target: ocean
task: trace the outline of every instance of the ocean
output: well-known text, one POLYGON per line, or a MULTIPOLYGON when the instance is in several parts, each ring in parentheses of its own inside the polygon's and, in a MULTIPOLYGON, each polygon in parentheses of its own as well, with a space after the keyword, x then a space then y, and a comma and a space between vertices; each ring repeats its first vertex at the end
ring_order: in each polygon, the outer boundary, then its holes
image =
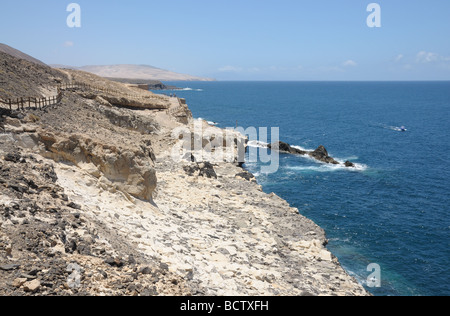
POLYGON ((339 260, 346 271, 357 278, 375 296, 433 296, 450 295, 449 199, 450 155, 450 82, 166 82, 181 87, 184 91, 155 91, 159 93, 175 93, 186 100, 195 117, 218 123, 219 127, 267 127, 280 127, 280 140, 312 151, 320 145, 325 146, 331 156, 340 161, 349 160, 357 164, 358 168, 350 169, 328 165, 300 156, 281 154, 277 173, 265 174, 260 172, 260 163, 247 163, 244 167, 254 174, 266 193, 273 192, 286 200, 303 215, 311 219, 325 230, 329 241, 328 248, 339 260), (372 273, 367 268, 372 262, 380 266, 380 287, 368 288, 367 279, 372 273), (407 132, 401 132, 401 126, 406 126, 407 132))

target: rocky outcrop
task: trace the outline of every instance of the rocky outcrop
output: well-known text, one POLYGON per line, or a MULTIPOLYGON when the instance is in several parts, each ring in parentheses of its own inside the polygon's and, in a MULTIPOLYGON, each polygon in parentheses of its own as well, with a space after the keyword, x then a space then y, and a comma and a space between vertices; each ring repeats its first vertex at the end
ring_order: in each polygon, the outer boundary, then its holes
POLYGON ((167 85, 158 80, 153 80, 135 79, 119 78, 115 78, 105 77, 106 79, 117 82, 120 82, 130 86, 137 85, 145 85, 147 90, 173 90, 180 89, 175 86, 167 85))
MULTIPOLYGON (((268 145, 268 148, 291 154, 307 155, 321 162, 329 164, 339 165, 341 164, 332 157, 330 157, 325 147, 321 145, 316 150, 312 151, 304 151, 290 146, 289 144, 279 141, 279 142, 268 145)), ((354 163, 348 161, 343 164, 347 168, 355 167, 354 163)))
POLYGON ((217 175, 215 171, 214 172, 214 167, 211 163, 207 162, 201 162, 203 163, 198 163, 194 165, 190 165, 186 166, 183 167, 187 174, 191 176, 197 175, 203 177, 209 178, 213 178, 217 179, 217 175))
MULTIPOLYGON (((159 129, 159 124, 154 120, 132 113, 129 111, 123 111, 122 109, 109 106, 101 106, 105 103, 101 103, 97 110, 110 120, 111 124, 128 129, 132 130, 137 131, 143 134, 151 134, 157 132, 159 129)), ((99 100, 100 97, 95 100, 100 101, 99 100)))
POLYGON ((50 158, 56 161, 68 161, 81 168, 98 179, 103 186, 108 187, 112 190, 118 190, 137 198, 148 200, 152 200, 152 193, 156 187, 156 175, 151 158, 152 153, 148 146, 142 146, 140 150, 134 151, 114 146, 107 145, 96 142, 89 138, 79 135, 68 135, 56 134, 46 131, 40 131, 38 134, 38 141, 44 145, 45 149, 41 154, 45 157, 50 158))
POLYGON ((281 141, 279 141, 279 142, 271 144, 268 144, 268 148, 279 151, 292 154, 297 154, 304 155, 308 154, 308 152, 300 150, 296 148, 292 147, 288 144, 281 141))
POLYGON ((329 156, 327 151, 324 146, 320 145, 315 151, 308 153, 310 156, 322 162, 328 163, 330 164, 334 164, 336 165, 340 163, 335 160, 335 159, 329 156))

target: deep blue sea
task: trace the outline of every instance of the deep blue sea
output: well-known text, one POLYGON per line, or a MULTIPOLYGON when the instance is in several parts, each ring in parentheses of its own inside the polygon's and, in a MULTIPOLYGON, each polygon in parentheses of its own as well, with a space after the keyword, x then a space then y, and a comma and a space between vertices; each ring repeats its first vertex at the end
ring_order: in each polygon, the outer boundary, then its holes
POLYGON ((343 267, 365 285, 368 275, 367 266, 373 262, 381 267, 381 288, 367 288, 373 295, 429 296, 450 295, 450 205, 450 82, 188 82, 167 82, 189 90, 175 91, 177 96, 185 98, 195 117, 219 123, 218 127, 234 127, 237 120, 241 127, 280 127, 280 140, 312 150, 323 144, 331 156, 343 161, 350 160, 358 164, 358 170, 332 167, 300 156, 281 154, 279 171, 273 174, 260 174, 258 163, 247 164, 246 168, 257 175, 257 179, 267 193, 274 192, 299 209, 300 213, 313 220, 326 231, 329 242, 328 249, 338 257, 343 267), (407 132, 398 131, 400 126, 406 126, 407 132))

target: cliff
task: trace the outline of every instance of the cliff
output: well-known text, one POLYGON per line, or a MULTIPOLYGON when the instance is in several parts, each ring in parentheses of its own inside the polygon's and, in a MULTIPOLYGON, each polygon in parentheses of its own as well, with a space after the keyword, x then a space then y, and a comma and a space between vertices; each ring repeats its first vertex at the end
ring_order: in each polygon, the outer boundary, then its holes
MULTIPOLYGON (((275 194, 265 194, 252 176, 238 166, 235 159, 236 145, 244 141, 242 135, 231 132, 231 142, 218 141, 216 136, 223 131, 204 122, 200 128, 210 133, 199 133, 188 107, 175 98, 166 98, 168 110, 154 110, 137 107, 122 107, 89 95, 89 91, 74 88, 64 91, 62 101, 42 110, 4 111, 0 123, 0 295, 285 295, 368 295, 363 287, 343 270, 338 261, 325 247, 327 241, 324 231, 275 194), (191 139, 201 142, 201 149, 174 160, 174 148, 191 139), (222 160, 210 160, 210 155, 223 152, 222 160)), ((82 72, 60 72, 62 78, 90 81, 95 79, 82 72)), ((122 84, 105 81, 97 81, 104 86, 122 84)))

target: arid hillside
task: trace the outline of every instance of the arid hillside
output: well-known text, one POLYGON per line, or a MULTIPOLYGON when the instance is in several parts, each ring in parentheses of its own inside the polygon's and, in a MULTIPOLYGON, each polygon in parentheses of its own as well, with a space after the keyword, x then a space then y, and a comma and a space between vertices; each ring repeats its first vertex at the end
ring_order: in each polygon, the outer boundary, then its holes
POLYGON ((23 97, 34 97, 39 98, 48 96, 56 93, 56 84, 69 81, 67 75, 57 70, 45 65, 41 65, 22 59, 17 58, 6 53, 0 51, 0 99, 13 99, 23 97))
POLYGON ((1 43, 0 44, 0 52, 3 52, 8 54, 16 58, 26 60, 33 63, 43 66, 47 66, 45 63, 33 57, 5 44, 1 43))

